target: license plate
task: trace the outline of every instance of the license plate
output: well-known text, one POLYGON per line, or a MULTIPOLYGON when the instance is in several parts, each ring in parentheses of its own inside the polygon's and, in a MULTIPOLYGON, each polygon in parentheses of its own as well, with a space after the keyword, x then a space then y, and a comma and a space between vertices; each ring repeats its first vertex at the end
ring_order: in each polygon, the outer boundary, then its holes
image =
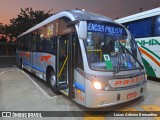
POLYGON ((136 97, 138 95, 137 92, 131 92, 133 93, 128 93, 127 95, 127 99, 131 99, 136 97))

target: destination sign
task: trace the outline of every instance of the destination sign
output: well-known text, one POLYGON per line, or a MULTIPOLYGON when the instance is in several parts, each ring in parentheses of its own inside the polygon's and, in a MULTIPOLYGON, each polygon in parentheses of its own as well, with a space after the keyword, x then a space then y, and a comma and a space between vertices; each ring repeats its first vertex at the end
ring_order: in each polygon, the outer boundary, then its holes
POLYGON ((88 25, 87 30, 88 28, 88 32, 99 32, 111 34, 117 35, 121 35, 125 33, 123 32, 124 30, 125 29, 120 26, 116 25, 115 26, 112 24, 103 24, 93 23, 89 22, 88 25))

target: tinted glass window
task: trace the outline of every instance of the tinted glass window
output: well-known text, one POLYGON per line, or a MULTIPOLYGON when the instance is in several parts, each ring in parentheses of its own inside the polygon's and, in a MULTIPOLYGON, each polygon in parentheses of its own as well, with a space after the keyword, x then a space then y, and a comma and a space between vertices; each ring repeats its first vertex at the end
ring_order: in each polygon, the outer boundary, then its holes
POLYGON ((23 51, 27 51, 27 48, 28 44, 26 42, 26 36, 23 36, 22 39, 23 45, 23 49, 22 47, 23 51))
POLYGON ((151 18, 147 18, 147 19, 140 20, 124 24, 132 34, 135 38, 147 37, 151 36, 151 25, 152 19, 151 18))
POLYGON ((49 39, 44 39, 43 42, 43 51, 48 53, 52 53, 53 51, 53 40, 52 39, 48 40, 49 39))
POLYGON ((155 17, 154 22, 154 26, 153 35, 156 36, 160 36, 160 16, 156 16, 158 17, 155 17))
POLYGON ((38 38, 37 45, 37 52, 45 52, 53 54, 56 54, 56 39, 57 41, 56 37, 53 37, 49 39, 42 38, 38 37, 37 40, 38 38))
POLYGON ((81 50, 79 41, 78 40, 77 38, 76 40, 76 45, 74 49, 75 49, 75 56, 76 54, 75 63, 75 67, 77 67, 81 69, 81 70, 85 69, 83 67, 83 62, 81 50))
POLYGON ((37 40, 37 52, 42 52, 43 50, 43 41, 42 43, 43 39, 39 36, 41 35, 38 35, 37 40))

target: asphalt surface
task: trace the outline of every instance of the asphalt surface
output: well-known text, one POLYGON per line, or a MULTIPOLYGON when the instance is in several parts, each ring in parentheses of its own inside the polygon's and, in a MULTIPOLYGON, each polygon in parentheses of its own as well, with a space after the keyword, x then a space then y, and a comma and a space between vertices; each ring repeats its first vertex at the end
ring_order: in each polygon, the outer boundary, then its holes
MULTIPOLYGON (((10 57, 2 57, 1 55, 0 60, 0 111, 82 111, 91 110, 82 107, 67 98, 63 95, 58 95, 54 94, 50 88, 44 81, 39 78, 36 77, 32 74, 26 71, 21 70, 17 65, 14 56, 10 57)), ((105 110, 116 111, 116 110, 121 111, 160 111, 160 83, 148 80, 147 90, 144 96, 138 99, 125 103, 118 105, 113 106, 100 109, 95 109, 95 111, 101 110, 105 110)), ((52 118, 51 117, 43 118, 31 118, 35 120, 43 119, 48 120, 52 119, 61 120, 96 120, 130 120, 134 119, 141 120, 145 119, 146 120, 160 120, 160 118, 154 117, 109 117, 109 113, 107 114, 102 112, 102 114, 96 115, 87 112, 83 115, 85 116, 77 117, 68 117, 60 116, 52 118)), ((11 118, 1 117, 0 120, 7 120, 9 119, 14 120, 23 119, 21 118, 11 118)), ((30 118, 22 118, 25 119, 32 119, 30 118)))

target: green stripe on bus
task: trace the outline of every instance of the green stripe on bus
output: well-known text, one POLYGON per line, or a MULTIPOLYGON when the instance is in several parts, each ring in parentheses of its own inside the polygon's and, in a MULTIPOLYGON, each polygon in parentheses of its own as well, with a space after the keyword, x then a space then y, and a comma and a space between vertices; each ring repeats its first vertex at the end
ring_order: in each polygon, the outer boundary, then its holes
POLYGON ((147 76, 156 77, 156 75, 153 69, 149 63, 142 57, 142 60, 144 64, 146 70, 147 76))
POLYGON ((147 48, 143 46, 141 46, 141 47, 152 54, 160 60, 160 57, 152 51, 147 48))

